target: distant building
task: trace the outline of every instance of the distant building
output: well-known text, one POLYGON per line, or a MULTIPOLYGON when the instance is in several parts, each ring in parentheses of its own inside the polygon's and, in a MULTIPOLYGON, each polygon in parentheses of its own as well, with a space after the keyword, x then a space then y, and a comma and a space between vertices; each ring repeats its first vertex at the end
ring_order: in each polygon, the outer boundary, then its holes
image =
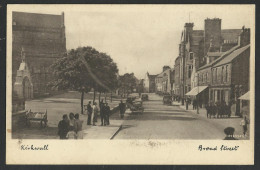
POLYGON ((158 75, 151 75, 147 72, 145 75, 144 82, 144 92, 147 93, 154 93, 155 91, 155 77, 158 75))
POLYGON ((171 78, 172 71, 170 67, 168 66, 164 66, 162 72, 155 77, 155 92, 159 92, 172 94, 171 93, 172 89, 171 78))
POLYGON ((52 74, 48 69, 51 64, 55 62, 55 60, 62 57, 66 52, 66 38, 65 34, 64 13, 60 15, 41 14, 20 12, 13 12, 12 15, 12 75, 13 89, 15 83, 18 88, 14 89, 14 90, 20 94, 17 95, 21 98, 28 99, 50 93, 51 90, 47 88, 47 84, 52 78, 52 74), (21 53, 23 53, 25 59, 24 62, 26 65, 26 70, 20 70, 25 68, 20 66, 22 62, 21 53), (31 77, 25 77, 25 74, 20 74, 28 71, 30 76, 31 77), (19 75, 16 74, 19 69, 19 75))

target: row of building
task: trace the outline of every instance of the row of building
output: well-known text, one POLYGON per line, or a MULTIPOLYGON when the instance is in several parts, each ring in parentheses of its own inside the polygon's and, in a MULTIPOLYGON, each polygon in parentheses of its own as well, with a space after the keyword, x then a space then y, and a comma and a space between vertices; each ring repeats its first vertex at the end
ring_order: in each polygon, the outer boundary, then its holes
POLYGON ((211 103, 222 102, 226 102, 226 104, 236 104, 237 115, 240 107, 240 101, 237 99, 249 91, 249 80, 250 76, 249 72, 250 48, 250 29, 242 27, 242 29, 221 29, 221 19, 217 18, 212 19, 205 19, 204 24, 204 30, 193 30, 194 23, 185 23, 181 36, 181 41, 179 45, 179 54, 175 60, 174 67, 164 66, 162 72, 156 75, 152 75, 146 74, 143 85, 145 89, 145 92, 158 92, 169 93, 181 99, 185 99, 188 95, 192 98, 197 98, 202 106, 211 103))

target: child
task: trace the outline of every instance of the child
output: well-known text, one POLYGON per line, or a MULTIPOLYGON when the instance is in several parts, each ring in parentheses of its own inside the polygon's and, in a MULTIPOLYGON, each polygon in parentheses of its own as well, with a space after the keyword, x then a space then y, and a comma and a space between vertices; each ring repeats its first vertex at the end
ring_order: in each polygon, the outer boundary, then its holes
POLYGON ((73 128, 70 127, 70 130, 67 134, 66 138, 69 139, 76 139, 77 137, 77 136, 73 128))
POLYGON ((247 128, 248 130, 247 124, 248 126, 249 122, 246 117, 245 115, 243 120, 241 120, 240 124, 243 128, 243 132, 244 136, 246 136, 247 128))

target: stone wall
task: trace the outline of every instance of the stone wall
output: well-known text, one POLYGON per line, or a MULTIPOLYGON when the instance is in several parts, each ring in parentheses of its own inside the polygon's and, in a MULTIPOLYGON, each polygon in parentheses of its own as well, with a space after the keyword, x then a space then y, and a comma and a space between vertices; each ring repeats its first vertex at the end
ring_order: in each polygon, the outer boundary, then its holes
POLYGON ((64 14, 60 15, 38 14, 33 13, 13 12, 13 30, 12 34, 13 38, 12 43, 12 74, 13 86, 14 84, 16 75, 16 71, 17 71, 21 62, 21 52, 23 47, 25 54, 27 63, 31 74, 32 82, 34 89, 35 96, 41 96, 50 91, 46 87, 47 83, 53 78, 52 73, 48 69, 50 65, 63 56, 66 52, 66 42, 64 20, 64 14))

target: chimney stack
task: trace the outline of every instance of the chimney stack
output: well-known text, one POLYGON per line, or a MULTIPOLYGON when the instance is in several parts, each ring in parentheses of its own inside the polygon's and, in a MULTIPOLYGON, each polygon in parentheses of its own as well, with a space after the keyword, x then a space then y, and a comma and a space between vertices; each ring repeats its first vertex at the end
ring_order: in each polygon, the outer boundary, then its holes
POLYGON ((170 66, 163 66, 163 72, 166 70, 170 69, 170 66))
POLYGON ((250 44, 250 29, 249 28, 245 28, 243 25, 242 30, 240 34, 238 42, 240 46, 241 47, 245 46, 249 44, 250 44))

